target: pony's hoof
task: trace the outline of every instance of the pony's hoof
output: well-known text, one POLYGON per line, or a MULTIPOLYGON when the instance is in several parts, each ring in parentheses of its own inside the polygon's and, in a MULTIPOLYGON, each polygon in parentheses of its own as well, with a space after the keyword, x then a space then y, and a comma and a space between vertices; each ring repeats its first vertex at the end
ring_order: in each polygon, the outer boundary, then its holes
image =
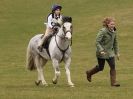
POLYGON ((39 81, 35 81, 35 84, 38 86, 41 82, 41 80, 37 80, 39 81))
POLYGON ((54 84, 57 84, 57 80, 52 80, 53 85, 54 84))
POLYGON ((46 84, 41 84, 46 87, 48 86, 47 82, 46 84))
POLYGON ((74 87, 76 86, 72 83, 68 84, 70 87, 74 87))
POLYGON ((72 85, 70 85, 71 88, 72 86, 72 88, 76 86, 72 85))

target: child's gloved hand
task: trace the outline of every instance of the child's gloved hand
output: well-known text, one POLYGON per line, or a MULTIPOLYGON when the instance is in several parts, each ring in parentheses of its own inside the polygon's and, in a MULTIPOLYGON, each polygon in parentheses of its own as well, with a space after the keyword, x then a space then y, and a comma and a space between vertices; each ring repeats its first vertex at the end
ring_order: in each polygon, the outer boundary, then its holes
POLYGON ((54 23, 58 23, 58 21, 57 20, 53 18, 52 21, 54 23))

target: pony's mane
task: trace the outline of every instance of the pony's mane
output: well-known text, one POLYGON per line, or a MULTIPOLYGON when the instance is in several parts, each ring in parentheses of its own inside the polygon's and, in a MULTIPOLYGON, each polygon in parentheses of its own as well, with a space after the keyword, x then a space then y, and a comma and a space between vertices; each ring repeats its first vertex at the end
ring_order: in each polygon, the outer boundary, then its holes
POLYGON ((72 18, 68 16, 63 16, 62 19, 63 23, 68 22, 72 23, 72 18))

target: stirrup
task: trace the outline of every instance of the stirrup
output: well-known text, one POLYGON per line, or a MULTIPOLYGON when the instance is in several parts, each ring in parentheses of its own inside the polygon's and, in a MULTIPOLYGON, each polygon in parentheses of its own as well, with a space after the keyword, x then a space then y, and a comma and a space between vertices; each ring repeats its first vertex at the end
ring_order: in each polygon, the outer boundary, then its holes
POLYGON ((38 46, 38 49, 41 53, 43 49, 43 47, 42 46, 38 46))

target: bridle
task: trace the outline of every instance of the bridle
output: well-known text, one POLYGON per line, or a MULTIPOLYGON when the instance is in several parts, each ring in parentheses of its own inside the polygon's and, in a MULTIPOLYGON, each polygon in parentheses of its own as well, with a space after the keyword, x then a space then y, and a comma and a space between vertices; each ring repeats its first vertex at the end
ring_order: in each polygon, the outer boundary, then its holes
POLYGON ((72 26, 69 28, 71 29, 66 31, 64 25, 62 26, 64 34, 65 37, 67 33, 70 32, 72 36, 72 26))
POLYGON ((62 33, 63 37, 59 36, 57 32, 55 36, 55 41, 58 48, 62 53, 63 54, 62 58, 60 62, 62 61, 65 55, 65 52, 70 48, 68 47, 72 46, 72 37, 71 40, 71 44, 66 47, 68 48, 64 49, 60 48, 57 41, 57 36, 60 38, 65 40, 66 38, 65 37, 68 32, 70 32, 72 36, 72 27, 71 30, 67 30, 66 32, 64 25, 62 27, 64 33, 63 34, 62 33))

